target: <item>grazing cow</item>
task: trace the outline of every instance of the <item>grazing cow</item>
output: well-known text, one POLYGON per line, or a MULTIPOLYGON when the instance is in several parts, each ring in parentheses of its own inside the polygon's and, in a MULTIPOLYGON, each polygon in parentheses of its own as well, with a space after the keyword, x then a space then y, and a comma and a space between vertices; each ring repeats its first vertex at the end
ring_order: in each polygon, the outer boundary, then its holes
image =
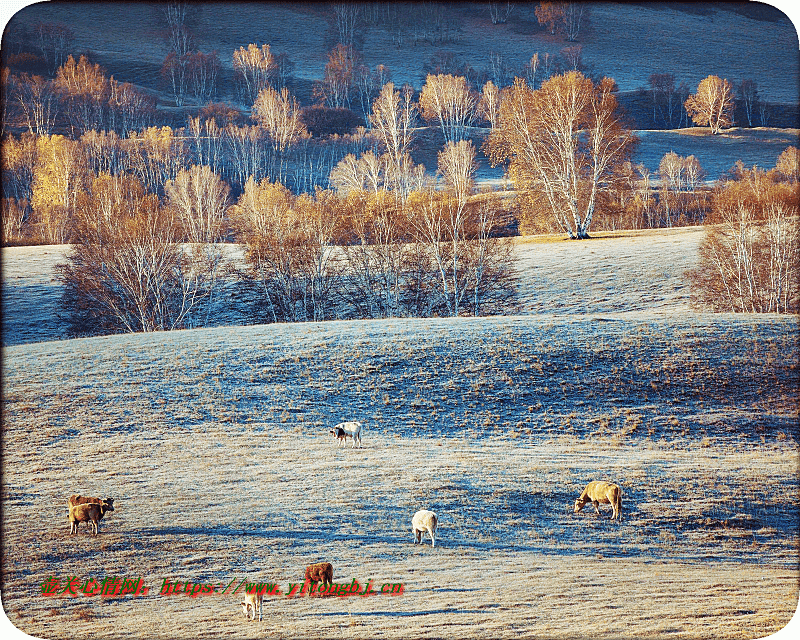
POLYGON ((241 603, 242 609, 245 616, 249 620, 255 620, 256 610, 258 613, 258 620, 262 621, 263 597, 264 593, 263 589, 259 589, 254 586, 251 591, 245 592, 244 599, 241 603))
POLYGON ((362 423, 355 421, 338 423, 330 432, 339 440, 339 446, 346 444, 346 439, 349 437, 353 439, 352 447, 354 449, 357 441, 360 449, 361 447, 361 439, 362 423))
POLYGON ((611 519, 621 519, 622 492, 619 486, 615 484, 603 481, 592 481, 586 487, 578 498, 576 499, 574 507, 574 513, 580 512, 588 502, 592 502, 595 508, 597 517, 600 517, 599 503, 611 504, 613 510, 611 519))
POLYGON ((333 581, 333 568, 331 563, 325 562, 321 562, 310 565, 306 568, 304 582, 311 583, 311 590, 317 583, 321 582, 325 585, 332 585, 333 581))
POLYGON ((435 547, 435 535, 438 523, 437 515, 433 512, 428 510, 420 510, 412 517, 412 532, 414 536, 414 544, 421 543, 422 534, 426 531, 430 534, 432 547, 435 547))

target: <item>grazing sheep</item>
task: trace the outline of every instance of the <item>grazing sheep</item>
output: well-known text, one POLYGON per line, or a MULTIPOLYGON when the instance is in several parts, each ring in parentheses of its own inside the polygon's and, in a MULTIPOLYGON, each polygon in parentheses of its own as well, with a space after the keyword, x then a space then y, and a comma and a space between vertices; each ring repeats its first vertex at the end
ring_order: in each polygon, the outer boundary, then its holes
POLYGON ((586 487, 581 494, 579 498, 576 499, 574 507, 574 513, 581 511, 587 502, 592 502, 595 508, 597 517, 600 517, 599 503, 611 504, 613 510, 611 519, 621 519, 621 514, 622 492, 619 486, 615 484, 603 481, 592 481, 586 487))
POLYGON ((346 438, 351 437, 353 441, 352 444, 352 448, 355 448, 356 440, 360 449, 361 447, 361 439, 362 423, 355 421, 338 423, 330 432, 339 440, 339 446, 346 443, 346 438))
POLYGON ((109 502, 104 502, 100 504, 96 503, 89 503, 77 504, 70 507, 69 518, 71 524, 70 531, 70 535, 77 533, 79 522, 90 522, 91 524, 93 535, 98 535, 98 524, 107 511, 114 511, 113 505, 109 502))
POLYGON ((428 510, 420 510, 412 517, 412 530, 414 537, 414 543, 420 543, 423 532, 427 530, 431 537, 432 547, 435 547, 435 537, 438 521, 436 514, 428 510))
POLYGON ((255 620, 256 609, 258 613, 258 620, 261 621, 262 617, 263 599, 264 591, 255 587, 254 586, 250 592, 245 592, 244 600, 241 604, 244 615, 250 620, 255 620))
POLYGON ((324 562, 309 565, 306 569, 304 582, 311 582, 311 590, 317 582, 321 582, 325 585, 331 585, 333 582, 333 568, 331 563, 324 562))

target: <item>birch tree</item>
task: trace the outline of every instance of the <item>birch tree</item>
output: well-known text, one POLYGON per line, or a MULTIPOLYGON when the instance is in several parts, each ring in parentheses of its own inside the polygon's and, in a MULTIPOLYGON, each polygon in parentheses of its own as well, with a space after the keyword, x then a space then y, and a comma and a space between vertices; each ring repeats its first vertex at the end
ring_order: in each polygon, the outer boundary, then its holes
POLYGON ((11 99, 19 105, 30 133, 47 136, 51 134, 60 108, 59 99, 53 81, 34 75, 25 73, 13 78, 9 93, 11 99))
POLYGON ((417 111, 412 99, 413 94, 410 87, 404 86, 402 90, 396 90, 392 82, 385 83, 380 93, 373 103, 372 112, 369 118, 373 131, 381 142, 387 156, 386 167, 386 182, 398 191, 401 197, 405 197, 409 191, 412 178, 413 166, 409 155, 413 138, 416 121, 417 111))
POLYGON ((734 103, 733 85, 727 80, 714 75, 709 75, 699 83, 696 93, 689 96, 684 104, 687 113, 697 125, 703 126, 708 125, 712 134, 717 134, 724 128, 732 126, 732 122, 734 103))
POLYGON ((267 178, 257 183, 252 178, 247 181, 243 192, 237 203, 230 211, 238 236, 243 244, 251 275, 259 284, 268 318, 273 321, 297 321, 322 320, 334 317, 330 303, 332 291, 336 278, 335 264, 331 260, 330 248, 336 221, 331 217, 329 208, 321 206, 308 195, 295 196, 280 183, 271 183, 267 178))
POLYGON ((486 146, 491 162, 495 165, 509 160, 508 174, 521 192, 532 191, 540 194, 553 220, 572 239, 588 238, 600 190, 615 181, 615 166, 630 159, 634 139, 632 132, 625 126, 619 106, 614 95, 615 83, 606 77, 596 84, 579 72, 572 71, 565 74, 551 77, 537 90, 530 90, 525 81, 518 78, 512 86, 502 92, 497 128, 490 134, 486 146))
POLYGON ((465 77, 446 74, 428 75, 420 95, 419 102, 422 115, 425 120, 431 122, 438 121, 446 142, 454 142, 465 138, 474 118, 477 104, 477 96, 470 90, 465 77))
POLYGON ((173 207, 181 224, 188 242, 213 244, 221 241, 224 236, 224 216, 228 203, 229 187, 207 166, 194 165, 187 170, 181 170, 174 179, 166 182, 165 191, 169 205, 173 207))
POLYGON ((147 193, 143 185, 132 177, 102 175, 94 179, 87 193, 82 194, 80 212, 76 217, 76 238, 64 264, 59 266, 59 278, 64 286, 63 306, 71 320, 73 331, 79 334, 158 331, 195 326, 195 312, 209 299, 214 279, 208 275, 217 269, 217 256, 208 254, 202 247, 181 246, 181 231, 167 208, 161 206, 157 196, 147 193))
POLYGON ((250 43, 247 48, 239 47, 233 54, 233 68, 240 87, 240 94, 243 101, 247 104, 253 104, 260 91, 272 83, 276 70, 276 62, 268 44, 260 46, 250 43))
POLYGON ((500 102, 500 93, 496 86, 490 81, 484 84, 478 113, 486 119, 493 130, 496 127, 500 102))
POLYGON ((276 151, 284 152, 302 138, 309 136, 308 132, 300 119, 300 111, 297 101, 285 87, 279 91, 270 86, 260 91, 252 109, 253 117, 268 134, 276 151))

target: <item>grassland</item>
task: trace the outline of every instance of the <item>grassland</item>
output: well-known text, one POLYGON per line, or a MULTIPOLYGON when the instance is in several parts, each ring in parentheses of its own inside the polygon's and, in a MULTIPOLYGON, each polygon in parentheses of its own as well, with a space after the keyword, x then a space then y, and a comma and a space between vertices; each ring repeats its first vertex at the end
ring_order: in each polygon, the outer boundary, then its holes
POLYGON ((3 349, 3 604, 11 620, 26 632, 43 637, 304 637, 751 638, 765 636, 787 624, 798 597, 797 318, 693 314, 678 280, 681 251, 697 238, 692 229, 601 238, 586 243, 520 242, 524 304, 549 311, 505 318, 368 321, 238 327, 9 345, 3 349), (227 585, 234 578, 288 585, 299 580, 307 563, 323 559, 333 563, 335 582, 404 583, 402 596, 269 598, 263 622, 246 622, 230 593, 196 597, 159 595, 164 579, 227 585), (141 597, 43 597, 40 584, 48 578, 116 576, 142 577, 151 592, 141 597), (611 478, 624 488, 622 523, 571 512, 571 504, 588 479, 611 478), (65 500, 72 493, 115 496, 117 509, 100 523, 100 536, 68 535, 65 500), (436 548, 411 544, 410 517, 419 507, 436 510, 442 522, 436 548), (327 429, 338 420, 355 418, 367 424, 363 449, 337 449, 327 429), (564 264, 585 274, 584 301, 557 310, 573 286, 564 264), (600 277, 615 260, 617 279, 600 277))

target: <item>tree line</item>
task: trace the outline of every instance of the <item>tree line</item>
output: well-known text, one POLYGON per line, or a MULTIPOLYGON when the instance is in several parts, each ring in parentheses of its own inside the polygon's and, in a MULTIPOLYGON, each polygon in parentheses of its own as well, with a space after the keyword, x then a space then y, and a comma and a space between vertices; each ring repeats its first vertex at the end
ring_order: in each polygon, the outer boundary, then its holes
MULTIPOLYGON (((62 271, 76 328, 82 331, 147 330, 196 325, 213 300, 216 287, 232 272, 218 243, 242 242, 248 267, 236 276, 256 290, 271 321, 407 315, 456 315, 514 308, 511 244, 498 238, 509 230, 508 203, 495 194, 475 194, 476 150, 472 142, 474 124, 489 125, 483 150, 492 163, 502 165, 515 187, 513 210, 521 232, 563 232, 575 239, 588 238, 590 230, 669 226, 719 220, 721 186, 711 190, 695 157, 666 153, 655 175, 631 160, 636 140, 617 98, 613 79, 594 80, 579 71, 579 51, 564 54, 572 69, 534 55, 524 77, 500 78, 501 60, 494 60, 498 82, 487 80, 479 92, 468 73, 449 72, 447 57, 429 72, 419 93, 408 85, 396 88, 386 67, 365 68, 352 45, 340 43, 330 53, 323 78, 314 85, 318 106, 302 108, 285 84, 287 61, 280 62, 268 45, 240 47, 233 54, 238 100, 250 105, 248 118, 231 104, 207 102, 183 127, 152 126, 156 101, 135 86, 117 82, 85 57, 53 53, 54 77, 3 74, 14 110, 7 108, 2 122, 21 121, 27 132, 3 137, 3 243, 32 240, 74 244, 69 263, 62 271), (443 141, 435 177, 413 159, 415 138, 423 122, 438 129, 443 141), (114 263, 108 251, 125 257, 114 277, 102 269, 114 263), (357 98, 364 116, 357 127, 350 108, 357 98)), ((174 67, 166 74, 174 90, 199 82, 214 87, 214 56, 197 59, 179 2, 165 5, 174 67)), ((732 124, 733 92, 729 81, 710 75, 682 103, 687 116, 715 133, 732 124)), ((769 179, 775 184, 796 184, 796 148, 786 150, 769 179)), ((796 214, 796 191, 775 188, 781 205, 769 215, 791 220, 796 214)), ((766 224, 762 208, 746 219, 749 238, 766 224)), ((783 306, 762 306, 766 310, 792 309, 791 286, 781 286, 783 306)), ((793 256, 792 234, 780 232, 781 250, 793 256)), ((341 27, 346 34, 352 21, 343 10, 341 27)), ((695 277, 695 286, 708 288, 711 280, 695 277)), ((767 280, 783 283, 787 272, 767 280)), ((198 102, 214 94, 199 92, 198 102)))

